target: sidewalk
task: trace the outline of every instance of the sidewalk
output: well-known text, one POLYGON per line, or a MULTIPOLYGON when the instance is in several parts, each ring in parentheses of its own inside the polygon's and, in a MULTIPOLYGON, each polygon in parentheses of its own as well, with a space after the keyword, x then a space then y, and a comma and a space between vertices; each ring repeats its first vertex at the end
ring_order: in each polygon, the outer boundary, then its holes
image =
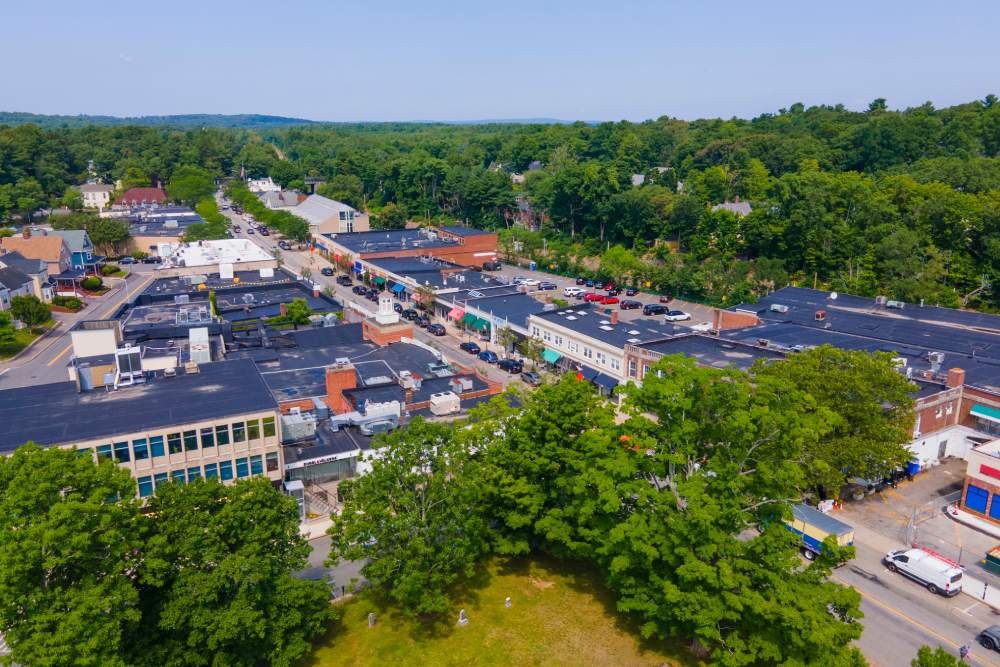
POLYGON ((324 536, 333 523, 331 517, 324 517, 315 520, 307 521, 300 523, 300 533, 308 540, 313 540, 324 536))

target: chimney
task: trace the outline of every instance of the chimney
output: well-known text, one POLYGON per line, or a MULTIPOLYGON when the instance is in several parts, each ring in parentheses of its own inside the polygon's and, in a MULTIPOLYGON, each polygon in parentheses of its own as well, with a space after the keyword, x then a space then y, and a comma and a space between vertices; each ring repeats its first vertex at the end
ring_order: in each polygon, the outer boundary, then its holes
POLYGON ((31 231, 30 226, 26 224, 22 228, 22 238, 27 239, 31 238, 31 231))
POLYGON ((413 404, 413 390, 407 387, 404 391, 404 407, 413 404))
POLYGON ((282 317, 287 315, 287 305, 286 303, 283 303, 279 304, 279 313, 282 317))
POLYGON ((964 385, 965 375, 965 370, 957 367, 948 370, 946 381, 946 386, 949 388, 956 388, 964 385))
POLYGON ((313 293, 313 297, 315 298, 319 298, 321 294, 321 292, 318 286, 314 284, 313 293))
POLYGON ((357 385, 357 378, 354 366, 348 362, 346 363, 336 363, 327 367, 325 375, 325 384, 327 395, 327 403, 334 413, 344 413, 352 411, 352 407, 343 394, 345 390, 354 389, 357 385))
POLYGON ((619 322, 619 310, 612 310, 610 317, 610 323, 613 325, 617 325, 619 322))

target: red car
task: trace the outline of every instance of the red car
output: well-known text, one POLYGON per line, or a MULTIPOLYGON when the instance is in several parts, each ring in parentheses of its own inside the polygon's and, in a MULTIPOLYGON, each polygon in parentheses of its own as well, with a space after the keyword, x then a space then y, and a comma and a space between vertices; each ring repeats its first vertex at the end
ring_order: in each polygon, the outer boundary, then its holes
POLYGON ((605 297, 600 294, 592 292, 588 292, 583 295, 583 300, 587 302, 597 302, 602 301, 605 297))
POLYGON ((603 296, 600 302, 605 305, 615 304, 619 302, 619 298, 616 296, 603 296))
POLYGON ((616 289, 616 285, 612 282, 608 282, 603 285, 603 289, 606 291, 616 289))
POLYGON ((663 295, 659 297, 659 303, 669 304, 672 300, 672 296, 668 295, 663 295))

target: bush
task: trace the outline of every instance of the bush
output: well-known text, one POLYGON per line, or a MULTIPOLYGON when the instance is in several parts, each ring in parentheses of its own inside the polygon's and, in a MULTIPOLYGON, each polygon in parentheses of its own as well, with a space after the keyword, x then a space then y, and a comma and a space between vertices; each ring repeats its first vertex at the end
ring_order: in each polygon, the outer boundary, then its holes
POLYGON ((131 255, 135 260, 140 261, 145 259, 148 257, 148 253, 140 250, 134 250, 131 255))
POLYGON ((103 282, 100 277, 94 276, 90 276, 81 281, 81 286, 85 289, 89 291, 95 291, 101 288, 103 284, 103 282))
POLYGON ((69 296, 55 296, 52 300, 53 305, 58 306, 72 310, 80 310, 84 304, 80 298, 69 296))
POLYGON ((101 271, 102 275, 108 276, 116 274, 121 270, 119 266, 114 264, 106 264, 102 266, 101 271))

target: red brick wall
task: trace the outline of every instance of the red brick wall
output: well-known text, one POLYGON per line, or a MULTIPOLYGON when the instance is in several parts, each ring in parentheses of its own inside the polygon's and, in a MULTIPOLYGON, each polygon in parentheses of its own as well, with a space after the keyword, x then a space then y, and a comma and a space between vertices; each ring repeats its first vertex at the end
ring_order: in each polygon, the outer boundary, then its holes
POLYGON ((351 412, 354 408, 343 394, 343 390, 354 389, 357 384, 356 372, 352 365, 345 368, 327 368, 325 381, 327 393, 326 402, 335 413, 351 412))
POLYGON ((754 313, 739 311, 731 311, 719 309, 715 309, 713 315, 713 329, 719 331, 744 328, 761 324, 758 316, 754 313))
POLYGON ((365 319, 363 322, 362 336, 363 340, 369 341, 381 347, 401 341, 404 337, 413 339, 413 328, 411 324, 402 322, 396 324, 383 326, 370 319, 365 319))

